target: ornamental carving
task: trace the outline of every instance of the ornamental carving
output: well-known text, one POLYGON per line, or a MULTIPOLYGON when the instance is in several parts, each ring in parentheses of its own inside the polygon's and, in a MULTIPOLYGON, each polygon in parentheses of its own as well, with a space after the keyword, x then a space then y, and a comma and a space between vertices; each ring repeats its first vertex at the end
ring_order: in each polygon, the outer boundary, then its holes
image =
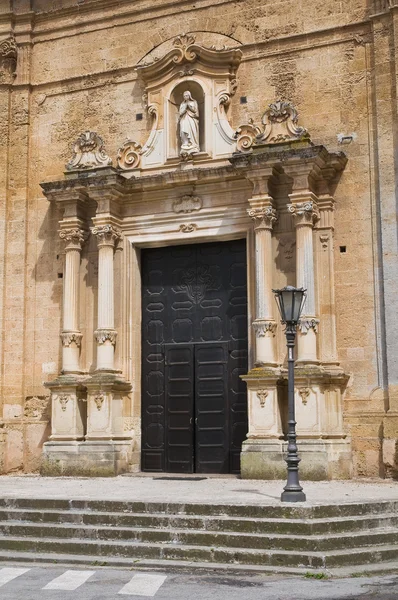
POLYGON ((177 290, 186 292, 188 296, 195 304, 199 304, 205 298, 206 292, 210 289, 214 289, 215 282, 210 272, 210 268, 208 265, 198 266, 198 269, 191 268, 182 272, 177 290))
POLYGON ((100 394, 95 395, 93 399, 98 411, 100 411, 102 407, 105 397, 103 393, 98 393, 100 394))
POLYGON ((17 46, 14 38, 10 37, 0 43, 0 83, 11 83, 15 77, 16 73, 15 74, 17 63, 17 46))
POLYGON ((68 229, 62 229, 59 231, 59 235, 62 240, 66 242, 66 249, 76 249, 80 250, 83 244, 88 236, 88 232, 79 228, 72 228, 68 229))
POLYGON ((82 336, 83 338, 82 333, 78 332, 61 332, 60 336, 61 338, 63 348, 64 347, 69 347, 73 345, 73 344, 77 347, 81 347, 82 336))
POLYGON ((254 330, 257 337, 265 337, 267 333, 271 334, 273 337, 275 334, 277 325, 275 321, 270 320, 266 320, 256 319, 252 324, 254 330))
POLYGON ((190 233, 194 232, 197 228, 197 225, 193 223, 184 223, 179 226, 179 230, 183 233, 190 233))
POLYGON ((308 224, 312 225, 319 220, 319 210, 317 204, 313 200, 292 204, 287 204, 288 211, 292 216, 296 218, 296 225, 304 225, 308 224))
POLYGON ((24 417, 30 419, 34 419, 46 421, 50 418, 50 396, 29 396, 25 398, 24 411, 24 417))
POLYGON ((111 158, 106 154, 103 140, 97 133, 90 131, 84 131, 78 138, 74 144, 72 150, 74 154, 66 166, 66 170, 85 170, 108 166, 112 164, 111 158))
POLYGON ((109 245, 114 246, 116 241, 117 241, 121 238, 122 234, 121 230, 117 228, 110 224, 101 225, 92 227, 91 230, 92 234, 96 236, 98 246, 105 245, 109 245))
POLYGON ((277 213, 275 209, 270 206, 260 208, 251 208, 247 210, 248 215, 251 217, 255 224, 253 228, 257 229, 261 228, 272 229, 274 224, 277 219, 277 213))
POLYGON ((323 249, 325 251, 327 250, 329 243, 329 239, 330 239, 328 234, 321 234, 319 238, 323 249))
POLYGON ((304 318, 300 320, 298 324, 298 328, 301 333, 302 334, 306 335, 310 329, 313 329, 316 334, 318 330, 319 319, 311 318, 304 318))
POLYGON ((265 406, 267 396, 268 398, 269 393, 267 390, 261 389, 262 390, 257 390, 256 394, 258 399, 259 399, 261 408, 264 408, 265 406))
POLYGON ((268 106, 261 119, 262 127, 255 126, 251 119, 248 124, 242 125, 235 131, 236 146, 238 152, 250 152, 254 146, 269 144, 284 143, 297 140, 310 139, 306 129, 298 125, 298 112, 292 103, 287 101, 278 100, 268 106))
POLYGON ((199 211, 202 207, 202 201, 200 197, 192 195, 184 195, 178 200, 173 203, 173 211, 176 213, 190 213, 195 211, 199 211))
POLYGON ((308 398, 310 394, 310 389, 307 387, 303 387, 305 388, 300 388, 298 391, 300 396, 302 400, 303 405, 306 405, 308 401, 308 398))
POLYGON ((99 345, 102 345, 108 342, 113 345, 116 345, 117 331, 113 329, 97 329, 94 334, 96 340, 99 345))
POLYGON ((56 395, 54 399, 58 399, 59 402, 61 407, 61 409, 64 413, 66 411, 67 405, 71 397, 69 394, 61 394, 57 396, 56 395))
POLYGON ((132 140, 126 140, 122 147, 118 150, 117 159, 117 163, 119 168, 126 171, 134 169, 139 168, 141 161, 141 156, 143 152, 142 146, 138 143, 132 140))

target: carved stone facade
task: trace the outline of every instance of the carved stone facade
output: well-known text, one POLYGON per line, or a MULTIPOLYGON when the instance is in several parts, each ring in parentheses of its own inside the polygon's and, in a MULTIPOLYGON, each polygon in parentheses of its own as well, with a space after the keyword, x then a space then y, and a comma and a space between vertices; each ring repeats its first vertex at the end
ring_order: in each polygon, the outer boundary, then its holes
MULTIPOLYGON (((247 248, 248 334, 249 369, 242 375, 247 391, 248 432, 241 453, 242 477, 281 477, 284 473, 286 418, 286 350, 272 289, 291 284, 307 288, 307 299, 297 333, 296 410, 303 475, 314 478, 396 476, 398 429, 398 333, 396 285, 398 277, 395 152, 396 113, 393 75, 397 61, 395 2, 361 2, 338 13, 329 1, 315 5, 235 2, 207 6, 157 3, 149 11, 131 0, 87 3, 83 8, 70 0, 59 0, 50 10, 42 0, 32 0, 27 8, 11 0, 0 25, 0 198, 0 276, 1 428, 0 463, 4 471, 37 471, 41 464, 45 473, 109 474, 140 469, 141 417, 141 254, 144 249, 245 239, 247 248), (181 119, 187 108, 191 112, 182 132, 181 119), (286 13, 295 30, 286 28, 286 13)), ((193 275, 189 264, 180 283, 191 306, 201 305, 213 283, 211 271, 203 269, 193 275)))

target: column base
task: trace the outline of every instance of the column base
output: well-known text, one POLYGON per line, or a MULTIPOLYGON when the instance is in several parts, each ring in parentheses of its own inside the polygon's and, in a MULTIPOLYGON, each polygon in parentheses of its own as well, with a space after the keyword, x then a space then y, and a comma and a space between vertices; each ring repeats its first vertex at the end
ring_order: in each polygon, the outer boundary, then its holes
MULTIPOLYGON (((352 475, 352 461, 350 440, 344 439, 320 439, 316 440, 298 439, 298 450, 301 461, 299 467, 300 479, 315 481, 337 479, 350 479, 352 475)), ((242 444, 241 463, 241 478, 246 479, 260 479, 269 480, 276 479, 285 480, 287 475, 287 466, 285 460, 287 452, 287 441, 275 439, 266 439, 248 439, 242 444)))
POLYGON ((40 473, 44 476, 69 476, 102 477, 114 476, 129 471, 132 454, 132 441, 108 441, 60 442, 50 441, 43 444, 43 453, 40 473))

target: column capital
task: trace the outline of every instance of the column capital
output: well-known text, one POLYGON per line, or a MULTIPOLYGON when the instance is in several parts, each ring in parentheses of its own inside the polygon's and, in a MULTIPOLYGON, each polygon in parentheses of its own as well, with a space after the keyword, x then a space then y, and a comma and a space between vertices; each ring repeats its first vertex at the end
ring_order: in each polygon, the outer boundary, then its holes
POLYGON ((254 222, 254 229, 265 229, 272 230, 274 224, 277 220, 277 211, 271 206, 264 207, 258 207, 246 209, 248 214, 254 222))
POLYGON ((113 329, 98 328, 94 333, 95 337, 96 340, 99 345, 103 345, 107 342, 111 345, 115 346, 116 342, 117 335, 117 331, 113 329))
POLYGON ((317 204, 313 199, 309 199, 302 202, 298 202, 292 203, 287 205, 288 211, 295 218, 296 222, 296 226, 301 226, 306 225, 313 226, 319 219, 319 210, 317 204))
POLYGON ((82 338, 82 334, 78 331, 62 331, 60 335, 63 347, 71 347, 73 343, 78 349, 81 345, 82 338))
POLYGON ((254 330, 257 338, 261 337, 265 337, 268 332, 271 336, 275 336, 276 329, 278 324, 273 320, 263 319, 256 319, 252 324, 254 330))
POLYGON ((316 334, 318 331, 319 319, 308 317, 303 317, 298 323, 298 330, 302 333, 300 334, 306 335, 309 331, 311 328, 316 334))
POLYGON ((88 236, 88 232, 85 230, 78 227, 71 228, 67 228, 59 230, 59 235, 62 240, 66 242, 65 250, 81 250, 83 244, 88 236))
POLYGON ((121 230, 110 224, 105 224, 92 227, 91 230, 92 234, 96 236, 97 240, 98 247, 105 246, 110 246, 114 247, 115 243, 123 236, 121 230))

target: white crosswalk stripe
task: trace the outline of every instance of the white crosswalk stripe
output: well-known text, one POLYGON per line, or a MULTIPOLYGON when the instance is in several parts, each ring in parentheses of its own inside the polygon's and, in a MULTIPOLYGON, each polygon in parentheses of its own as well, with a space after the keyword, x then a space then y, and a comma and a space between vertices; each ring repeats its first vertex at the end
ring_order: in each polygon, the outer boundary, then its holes
POLYGON ((0 569, 0 587, 1 587, 16 578, 22 575, 30 570, 30 568, 12 568, 6 567, 8 568, 4 568, 0 569))
POLYGON ((134 576, 117 594, 139 596, 153 597, 166 580, 167 576, 163 575, 139 573, 134 576))
POLYGON ((58 590, 71 591, 75 590, 86 582, 91 576, 95 574, 95 571, 85 571, 69 570, 64 573, 50 582, 41 589, 46 590, 58 590))

